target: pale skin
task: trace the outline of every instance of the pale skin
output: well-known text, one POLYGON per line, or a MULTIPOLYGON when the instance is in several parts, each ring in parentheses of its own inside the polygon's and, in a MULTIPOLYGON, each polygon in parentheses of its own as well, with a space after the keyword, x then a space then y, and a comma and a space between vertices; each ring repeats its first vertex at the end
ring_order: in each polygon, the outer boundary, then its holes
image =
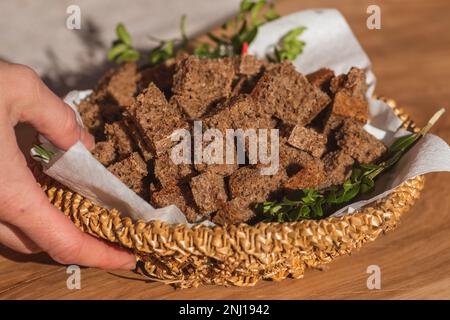
POLYGON ((0 61, 0 144, 2 148, 2 155, 0 159, 0 243, 16 251, 26 254, 30 254, 44 251, 54 260, 62 264, 75 264, 106 269, 133 269, 135 265, 135 257, 130 252, 113 246, 79 231, 72 222, 53 206, 49 202, 28 167, 24 156, 17 144, 14 128, 18 123, 28 123, 60 149, 66 150, 79 140, 89 149, 94 148, 94 138, 85 130, 78 126, 74 112, 64 102, 48 89, 33 70, 25 66, 0 61))

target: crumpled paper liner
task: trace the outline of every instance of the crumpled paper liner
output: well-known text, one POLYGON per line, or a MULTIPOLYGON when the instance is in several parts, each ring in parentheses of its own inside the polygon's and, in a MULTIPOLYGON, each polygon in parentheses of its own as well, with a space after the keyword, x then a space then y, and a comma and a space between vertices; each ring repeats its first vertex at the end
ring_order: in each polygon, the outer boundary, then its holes
MULTIPOLYGON (((366 70, 370 88, 368 95, 374 90, 375 78, 370 70, 370 61, 355 38, 341 14, 335 10, 307 10, 284 17, 262 26, 257 37, 250 47, 248 52, 263 57, 286 32, 300 25, 306 26, 307 30, 302 37, 307 43, 304 52, 294 63, 300 72, 307 73, 322 67, 328 67, 339 73, 347 72, 354 65, 366 70)), ((49 164, 43 164, 45 173, 66 186, 101 206, 110 209, 114 208, 135 220, 140 219, 145 221, 158 220, 166 222, 187 224, 186 218, 176 206, 172 206, 156 209, 143 200, 101 165, 79 141, 65 153, 43 142, 58 153, 49 164)), ((443 140, 433 135, 429 134, 411 149, 391 171, 378 179, 376 185, 376 190, 370 194, 369 198, 351 204, 335 213, 335 215, 342 215, 354 212, 363 206, 386 196, 404 181, 425 173, 439 171, 450 171, 450 148, 443 140)), ((370 119, 365 129, 389 145, 395 137, 407 134, 405 130, 399 130, 402 121, 384 101, 370 98, 370 119)), ((75 108, 77 103, 89 93, 85 91, 73 91, 64 100, 75 108)), ((213 224, 207 221, 208 226, 213 224)))

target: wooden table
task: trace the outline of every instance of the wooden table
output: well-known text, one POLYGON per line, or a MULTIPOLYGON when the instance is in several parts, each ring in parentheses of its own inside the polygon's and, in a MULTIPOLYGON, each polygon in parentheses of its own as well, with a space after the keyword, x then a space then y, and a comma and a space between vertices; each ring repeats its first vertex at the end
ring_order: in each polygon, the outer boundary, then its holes
MULTIPOLYGON (((65 267, 54 264, 46 255, 25 256, 0 248, 0 298, 7 299, 41 298, 100 299, 134 298, 143 299, 265 299, 269 298, 276 299, 367 299, 450 298, 450 219, 449 174, 428 174, 425 189, 420 200, 410 212, 406 214, 397 230, 387 234, 350 256, 343 257, 328 265, 326 271, 311 270, 306 272, 304 279, 298 280, 289 279, 279 283, 263 281, 251 288, 204 287, 185 290, 176 290, 171 287, 154 282, 149 282, 130 272, 110 272, 86 268, 81 271, 81 290, 68 290, 66 286, 67 275, 65 267), (366 284, 369 275, 366 271, 369 265, 378 265, 381 269, 381 290, 368 290, 366 284)), ((423 124, 440 106, 450 108, 450 91, 447 86, 450 79, 450 2, 446 0, 376 1, 382 12, 382 30, 370 30, 366 29, 366 7, 374 1, 326 1, 312 0, 290 1, 279 1, 278 10, 284 14, 307 8, 320 7, 336 7, 342 12, 373 62, 375 74, 378 78, 377 93, 396 99, 418 124, 423 124)), ((447 113, 433 131, 450 143, 450 118, 447 113)))

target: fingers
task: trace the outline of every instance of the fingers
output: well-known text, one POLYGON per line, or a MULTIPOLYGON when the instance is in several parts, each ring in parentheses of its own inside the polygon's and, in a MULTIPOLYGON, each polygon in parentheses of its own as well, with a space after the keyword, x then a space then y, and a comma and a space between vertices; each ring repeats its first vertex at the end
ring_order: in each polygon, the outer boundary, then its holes
POLYGON ((2 75, 0 79, 0 87, 6 88, 2 93, 10 109, 12 125, 14 125, 18 122, 26 122, 31 124, 35 129, 46 137, 51 142, 60 149, 66 150, 79 140, 83 142, 88 149, 92 149, 94 145, 94 139, 86 130, 78 125, 74 111, 51 91, 46 86, 40 79, 34 71, 26 66, 1 63, 0 68, 2 75))
POLYGON ((27 168, 25 159, 15 142, 15 138, 13 128, 5 124, 0 112, 0 141, 2 145, 2 157, 0 157, 0 220, 21 230, 31 241, 57 261, 64 264, 76 264, 107 269, 133 269, 135 264, 135 256, 127 251, 113 247, 78 230, 75 225, 58 210, 49 203, 45 195, 37 184, 32 174, 27 168))
POLYGON ((117 269, 123 269, 130 270, 134 268, 136 263, 134 255, 125 250, 109 245, 102 241, 94 238, 78 230, 73 223, 58 210, 50 204, 36 184, 36 189, 28 191, 30 201, 10 206, 9 209, 18 212, 15 216, 11 218, 11 222, 25 234, 40 248, 51 256, 56 261, 63 264, 75 264, 112 270, 117 269))
POLYGON ((13 250, 22 253, 26 254, 30 254, 37 253, 42 251, 40 248, 21 232, 18 228, 7 223, 0 222, 0 243, 13 250))

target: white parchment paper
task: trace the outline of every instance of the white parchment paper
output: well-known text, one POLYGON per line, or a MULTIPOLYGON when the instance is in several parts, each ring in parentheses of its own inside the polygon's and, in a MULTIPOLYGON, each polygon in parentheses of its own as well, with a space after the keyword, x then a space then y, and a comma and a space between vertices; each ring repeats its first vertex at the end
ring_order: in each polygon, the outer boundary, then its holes
MULTIPOLYGON (((263 58, 288 31, 299 26, 306 26, 307 30, 301 37, 306 43, 305 51, 294 62, 297 69, 305 74, 326 66, 338 73, 346 73, 353 65, 362 68, 366 71, 369 88, 368 95, 370 104, 369 115, 369 123, 365 126, 366 130, 388 145, 396 138, 407 133, 400 128, 402 122, 384 102, 370 98, 375 86, 375 78, 371 70, 370 61, 354 36, 345 20, 337 10, 331 9, 303 11, 286 16, 262 26, 255 40, 249 48, 249 52, 263 58)), ((138 196, 96 160, 80 141, 65 152, 56 149, 43 139, 42 141, 46 147, 55 151, 56 155, 49 164, 44 164, 44 172, 58 181, 96 203, 107 208, 115 208, 134 219, 142 219, 146 221, 157 219, 171 223, 188 223, 184 215, 175 205, 156 209, 138 196)), ((426 173, 440 171, 450 171, 450 147, 439 137, 429 134, 407 153, 393 169, 379 178, 376 184, 376 189, 363 199, 340 210, 333 215, 348 214, 367 204, 385 196, 407 179, 426 173)), ((91 92, 89 91, 73 91, 66 96, 65 101, 76 110, 76 105, 91 92)), ((78 121, 82 122, 78 114, 78 121)))

